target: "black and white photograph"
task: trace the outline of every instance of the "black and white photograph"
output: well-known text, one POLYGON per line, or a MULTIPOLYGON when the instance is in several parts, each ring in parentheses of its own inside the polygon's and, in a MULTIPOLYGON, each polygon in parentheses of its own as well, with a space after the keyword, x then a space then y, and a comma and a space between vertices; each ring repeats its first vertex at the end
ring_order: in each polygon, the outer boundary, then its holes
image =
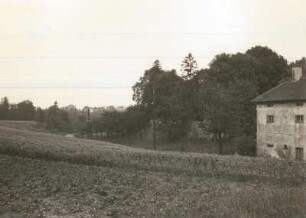
POLYGON ((0 218, 209 218, 306 218, 306 0, 71 0, 0 0, 0 218))

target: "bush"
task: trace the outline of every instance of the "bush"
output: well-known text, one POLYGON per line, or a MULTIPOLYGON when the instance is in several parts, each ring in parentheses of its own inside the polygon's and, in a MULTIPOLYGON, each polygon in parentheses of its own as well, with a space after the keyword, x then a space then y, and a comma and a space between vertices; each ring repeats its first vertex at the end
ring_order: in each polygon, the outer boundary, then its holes
POLYGON ((256 139, 255 141, 254 137, 238 137, 234 139, 234 143, 236 148, 236 153, 243 156, 256 156, 256 139))

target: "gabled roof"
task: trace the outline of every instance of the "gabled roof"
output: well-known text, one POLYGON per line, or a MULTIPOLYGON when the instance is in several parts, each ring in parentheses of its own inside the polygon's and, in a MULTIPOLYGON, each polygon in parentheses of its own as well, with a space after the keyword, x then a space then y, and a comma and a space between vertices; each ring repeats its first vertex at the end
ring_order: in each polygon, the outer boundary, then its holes
POLYGON ((273 88, 253 99, 252 102, 258 103, 258 104, 262 103, 275 102, 280 102, 278 103, 285 102, 289 102, 306 101, 306 78, 305 73, 302 78, 297 81, 295 81, 289 80, 273 88))

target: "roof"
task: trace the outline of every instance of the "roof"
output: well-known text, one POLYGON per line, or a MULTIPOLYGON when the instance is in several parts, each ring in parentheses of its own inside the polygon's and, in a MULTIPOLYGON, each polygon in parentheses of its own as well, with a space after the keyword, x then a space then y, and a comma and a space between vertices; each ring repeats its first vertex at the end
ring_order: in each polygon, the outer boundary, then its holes
POLYGON ((258 96, 251 101, 257 103, 259 104, 261 103, 276 102, 280 102, 278 103, 285 102, 289 102, 306 101, 306 78, 305 73, 302 78, 297 81, 288 80, 288 81, 282 83, 277 86, 258 96))

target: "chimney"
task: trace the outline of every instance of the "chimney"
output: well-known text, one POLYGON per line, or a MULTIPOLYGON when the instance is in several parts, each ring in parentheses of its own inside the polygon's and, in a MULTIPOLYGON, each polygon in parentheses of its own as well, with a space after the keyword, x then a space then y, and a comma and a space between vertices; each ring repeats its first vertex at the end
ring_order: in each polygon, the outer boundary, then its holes
POLYGON ((302 67, 293 67, 292 70, 292 81, 296 81, 300 80, 303 75, 302 71, 302 67))

